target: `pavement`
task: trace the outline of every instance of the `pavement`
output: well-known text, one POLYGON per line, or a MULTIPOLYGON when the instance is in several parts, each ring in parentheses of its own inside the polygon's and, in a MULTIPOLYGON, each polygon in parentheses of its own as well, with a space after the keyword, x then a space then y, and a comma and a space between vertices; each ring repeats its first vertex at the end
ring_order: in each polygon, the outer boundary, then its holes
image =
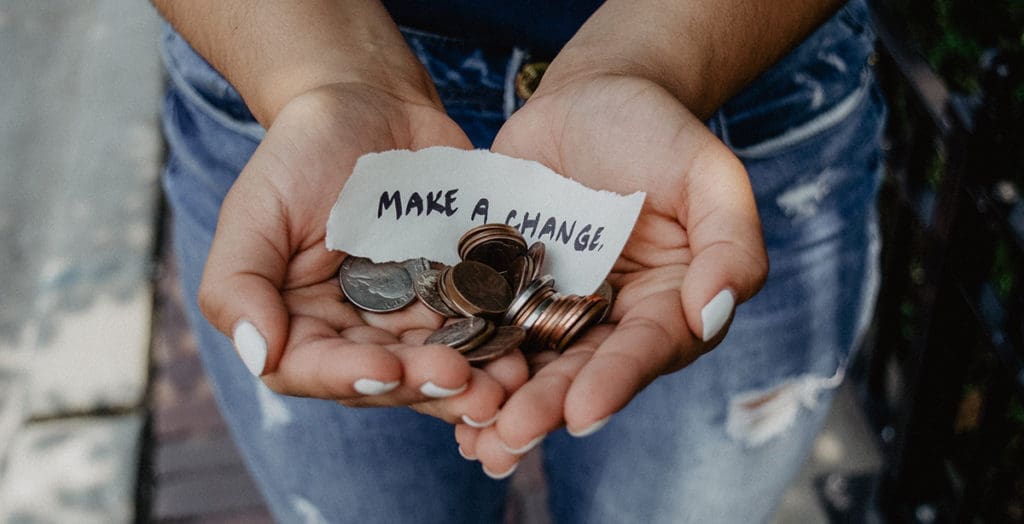
MULTIPOLYGON (((151 435, 146 428, 153 336, 154 272, 162 213, 158 177, 164 153, 158 119, 164 81, 158 57, 159 19, 149 3, 129 0, 49 0, 45 2, 0 1, 0 185, 0 522, 37 522, 116 523, 147 519, 136 514, 140 469, 151 435)), ((827 473, 877 471, 881 461, 851 392, 844 388, 807 466, 784 500, 775 522, 828 522, 814 485, 827 473)), ((519 522, 547 522, 541 505, 525 503, 520 510, 519 522)), ((513 497, 542 497, 528 477, 535 468, 526 469, 513 497)))

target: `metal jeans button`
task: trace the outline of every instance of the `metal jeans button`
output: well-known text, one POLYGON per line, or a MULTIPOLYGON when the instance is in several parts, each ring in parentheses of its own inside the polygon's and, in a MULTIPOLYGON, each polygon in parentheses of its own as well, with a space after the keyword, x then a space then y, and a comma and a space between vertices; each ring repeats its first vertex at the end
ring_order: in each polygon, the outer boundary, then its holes
POLYGON ((532 62, 523 65, 516 75, 515 82, 515 87, 516 95, 523 100, 527 100, 536 90, 550 62, 532 62))

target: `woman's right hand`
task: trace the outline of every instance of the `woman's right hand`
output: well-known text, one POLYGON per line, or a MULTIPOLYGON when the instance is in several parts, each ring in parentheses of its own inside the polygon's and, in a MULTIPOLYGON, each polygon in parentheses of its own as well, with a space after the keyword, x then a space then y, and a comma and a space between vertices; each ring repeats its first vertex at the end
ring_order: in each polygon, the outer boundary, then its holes
POLYGON ((444 319, 417 303, 395 313, 378 314, 361 311, 345 300, 336 277, 345 254, 325 249, 327 216, 360 155, 393 149, 418 149, 439 145, 470 149, 470 141, 435 99, 409 100, 360 83, 339 83, 317 88, 291 99, 277 114, 264 139, 225 198, 198 296, 203 313, 222 333, 232 337, 246 365, 273 390, 282 394, 334 399, 350 406, 409 406, 451 422, 492 420, 508 394, 527 380, 527 366, 519 352, 474 370, 456 350, 440 345, 421 346, 427 335, 441 325, 444 319))

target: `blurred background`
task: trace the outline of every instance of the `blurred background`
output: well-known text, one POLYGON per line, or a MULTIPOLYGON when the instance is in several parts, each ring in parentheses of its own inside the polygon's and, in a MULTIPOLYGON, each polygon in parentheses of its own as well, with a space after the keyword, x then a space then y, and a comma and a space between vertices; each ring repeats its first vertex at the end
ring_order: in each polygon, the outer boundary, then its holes
MULTIPOLYGON (((160 20, 148 2, 123 0, 0 0, 0 523, 265 522, 271 521, 219 418, 182 313, 167 238, 172 224, 162 204, 158 178, 164 154, 158 118, 164 82, 158 48, 160 20)), ((806 465, 781 505, 775 522, 1024 522, 1024 169, 1024 0, 991 0, 983 5, 963 0, 894 0, 874 5, 880 39, 876 64, 889 100, 888 176, 880 201, 885 236, 883 290, 874 323, 806 465)), ((536 454, 515 475, 506 522, 545 523, 544 490, 536 454)))

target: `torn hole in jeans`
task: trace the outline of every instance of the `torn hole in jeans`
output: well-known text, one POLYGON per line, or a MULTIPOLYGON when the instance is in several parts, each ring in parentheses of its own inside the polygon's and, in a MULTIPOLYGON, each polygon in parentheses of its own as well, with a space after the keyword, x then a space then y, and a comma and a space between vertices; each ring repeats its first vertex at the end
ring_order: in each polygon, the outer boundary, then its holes
POLYGON ((729 437, 749 447, 757 447, 784 433, 794 423, 801 408, 812 409, 818 407, 818 399, 821 392, 834 389, 842 382, 845 368, 841 366, 831 378, 807 373, 766 389, 738 393, 730 399, 726 422, 726 431, 729 437))

